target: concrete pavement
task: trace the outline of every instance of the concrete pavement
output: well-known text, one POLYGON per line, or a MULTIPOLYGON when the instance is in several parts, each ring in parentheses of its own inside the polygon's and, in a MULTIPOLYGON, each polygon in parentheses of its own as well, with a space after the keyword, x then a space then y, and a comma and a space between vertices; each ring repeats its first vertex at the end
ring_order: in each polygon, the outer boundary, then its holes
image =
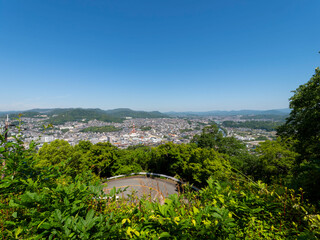
POLYGON ((144 196, 148 197, 153 201, 158 201, 163 204, 165 198, 172 194, 178 193, 178 187, 177 183, 173 182, 174 181, 164 179, 147 177, 148 176, 133 176, 124 178, 110 180, 106 182, 107 186, 103 189, 108 194, 114 186, 117 189, 123 189, 127 188, 123 193, 117 194, 119 197, 126 198, 130 195, 134 193, 139 199, 144 196))

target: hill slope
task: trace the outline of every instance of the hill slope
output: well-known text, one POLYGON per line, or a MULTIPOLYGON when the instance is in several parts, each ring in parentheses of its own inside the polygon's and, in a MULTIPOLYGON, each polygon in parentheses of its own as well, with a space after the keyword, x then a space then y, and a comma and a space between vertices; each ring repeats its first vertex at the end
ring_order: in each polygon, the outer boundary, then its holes
POLYGON ((135 111, 128 108, 117 108, 119 109, 107 110, 105 111, 106 113, 115 117, 119 117, 121 118, 125 117, 140 118, 164 118, 168 117, 168 115, 161 113, 157 111, 148 112, 144 111, 135 111))

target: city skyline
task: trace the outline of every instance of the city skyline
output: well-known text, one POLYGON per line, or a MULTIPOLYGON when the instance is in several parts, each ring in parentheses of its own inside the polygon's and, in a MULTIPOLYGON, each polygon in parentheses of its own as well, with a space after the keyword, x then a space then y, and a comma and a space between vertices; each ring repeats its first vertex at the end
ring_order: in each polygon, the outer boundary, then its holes
POLYGON ((16 110, 20 111, 38 108, 100 108, 105 110, 119 108, 128 108, 136 110, 168 112, 194 111, 198 112, 218 110, 264 110, 288 108, 292 91, 309 80, 314 73, 314 69, 319 66, 320 34, 317 30, 317 11, 320 6, 320 2, 315 0, 300 1, 292 0, 260 2, 251 0, 241 1, 167 1, 152 2, 144 0, 138 2, 128 1, 42 1, 38 0, 24 1, 0 1, 0 74, 1 92, 0 111, 16 110))

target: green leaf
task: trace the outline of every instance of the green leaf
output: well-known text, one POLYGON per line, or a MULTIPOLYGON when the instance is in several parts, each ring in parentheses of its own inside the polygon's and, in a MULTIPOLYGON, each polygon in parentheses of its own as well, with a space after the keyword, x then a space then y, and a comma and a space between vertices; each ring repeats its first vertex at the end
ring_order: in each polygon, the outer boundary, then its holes
POLYGON ((61 222, 62 215, 60 210, 59 209, 55 209, 54 215, 56 219, 60 221, 61 222))
POLYGON ((110 191, 109 195, 112 196, 114 196, 116 192, 116 188, 114 186, 110 191))
POLYGON ((23 230, 20 226, 16 229, 15 230, 15 238, 17 239, 19 235, 23 230))
POLYGON ((8 187, 13 183, 8 181, 6 182, 5 182, 1 184, 0 183, 0 188, 7 188, 8 187))
POLYGON ((86 216, 86 221, 91 221, 94 215, 94 210, 92 209, 90 209, 86 216))
POLYGON ((162 232, 159 237, 160 239, 163 238, 167 238, 171 237, 170 233, 166 232, 162 232))
POLYGON ((65 197, 64 200, 64 204, 67 206, 69 206, 70 203, 67 197, 65 197))
POLYGON ((20 205, 16 203, 15 203, 13 199, 12 198, 9 202, 9 206, 12 207, 20 207, 20 205))
POLYGON ((47 230, 51 228, 51 227, 50 223, 46 222, 42 223, 39 227, 42 229, 47 229, 47 230))
POLYGON ((67 237, 71 238, 76 234, 73 232, 67 237))
POLYGON ((37 229, 41 226, 46 219, 45 217, 45 219, 41 221, 37 227, 37 229))
POLYGON ((15 226, 17 224, 14 222, 10 221, 6 221, 5 224, 11 225, 15 226))
POLYGON ((11 215, 15 218, 17 218, 17 212, 15 212, 11 215))

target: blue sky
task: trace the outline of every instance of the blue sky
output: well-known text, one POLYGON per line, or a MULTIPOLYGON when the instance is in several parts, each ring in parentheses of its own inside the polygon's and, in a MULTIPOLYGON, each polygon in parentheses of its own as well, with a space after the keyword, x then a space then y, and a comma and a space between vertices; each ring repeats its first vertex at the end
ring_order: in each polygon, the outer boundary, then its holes
POLYGON ((34 108, 75 107, 109 109, 125 107, 137 110, 182 111, 194 111, 287 108, 292 91, 309 80, 320 61, 319 0, 207 0, 45 0, 0 0, 0 111, 11 110, 22 110, 34 108))

